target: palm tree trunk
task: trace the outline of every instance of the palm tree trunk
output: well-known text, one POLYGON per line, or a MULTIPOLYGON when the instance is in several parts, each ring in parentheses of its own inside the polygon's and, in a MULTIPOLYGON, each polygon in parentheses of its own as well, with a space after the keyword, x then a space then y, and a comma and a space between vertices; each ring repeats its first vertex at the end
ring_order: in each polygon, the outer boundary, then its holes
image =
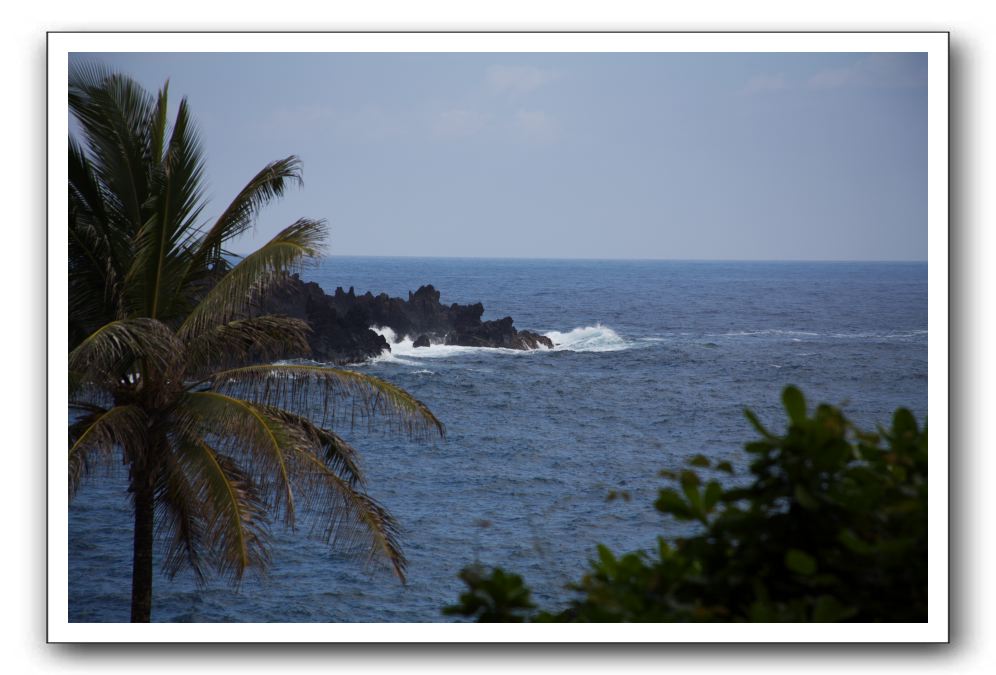
POLYGON ((132 482, 135 510, 131 615, 131 622, 151 622, 153 559, 154 494, 150 471, 134 471, 132 482))

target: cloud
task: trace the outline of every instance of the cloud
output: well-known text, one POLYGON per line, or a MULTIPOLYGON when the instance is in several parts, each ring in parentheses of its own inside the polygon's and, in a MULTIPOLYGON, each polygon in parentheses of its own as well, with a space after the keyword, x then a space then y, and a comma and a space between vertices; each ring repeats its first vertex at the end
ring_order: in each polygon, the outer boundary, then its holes
POLYGON ((534 111, 520 110, 514 115, 513 125, 519 135, 529 140, 543 142, 555 140, 559 135, 559 125, 554 117, 542 111, 534 111))
POLYGON ((746 94, 758 94, 768 92, 783 90, 788 87, 788 83, 786 79, 781 73, 776 74, 758 74, 749 79, 744 88, 743 92, 746 94))
POLYGON ((880 53, 864 57, 847 66, 822 70, 813 75, 808 81, 808 86, 814 89, 830 89, 850 87, 911 88, 925 85, 927 81, 926 59, 916 54, 890 54, 880 53))
POLYGON ((464 138, 475 135, 485 129, 490 121, 490 116, 482 112, 466 109, 451 109, 440 112, 433 120, 432 129, 434 136, 445 138, 464 138))
POLYGON ((491 66, 487 72, 487 84, 492 93, 500 95, 519 96, 530 93, 544 86, 559 76, 555 71, 542 69, 530 66, 499 66, 491 66))

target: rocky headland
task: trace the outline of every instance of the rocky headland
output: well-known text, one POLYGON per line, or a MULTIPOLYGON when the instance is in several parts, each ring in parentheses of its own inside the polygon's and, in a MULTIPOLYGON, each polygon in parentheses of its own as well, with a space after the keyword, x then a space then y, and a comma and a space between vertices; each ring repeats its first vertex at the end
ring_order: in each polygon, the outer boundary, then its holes
POLYGON ((555 346, 549 338, 530 331, 515 329, 511 316, 496 320, 483 321, 484 306, 480 303, 443 305, 440 301, 440 292, 431 285, 422 286, 416 292, 409 292, 407 300, 369 292, 358 296, 352 287, 348 291, 338 287, 330 296, 315 282, 305 282, 296 274, 262 301, 259 310, 263 313, 290 316, 307 321, 312 329, 309 339, 312 360, 339 364, 356 363, 378 355, 392 347, 383 336, 371 330, 372 326, 391 329, 398 337, 411 336, 416 348, 439 344, 524 350, 555 346))

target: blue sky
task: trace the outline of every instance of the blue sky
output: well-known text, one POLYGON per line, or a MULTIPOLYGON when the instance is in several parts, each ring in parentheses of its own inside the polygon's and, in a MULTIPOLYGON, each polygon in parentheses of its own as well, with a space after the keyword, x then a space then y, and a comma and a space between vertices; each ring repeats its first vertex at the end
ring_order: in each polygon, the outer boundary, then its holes
POLYGON ((232 245, 235 251, 248 251, 299 217, 326 218, 331 226, 329 253, 342 255, 809 260, 925 260, 927 256, 927 99, 925 54, 554 54, 498 53, 452 54, 75 54, 70 60, 95 60, 131 75, 151 90, 168 78, 174 103, 186 95, 198 122, 207 156, 209 214, 216 214, 265 162, 295 153, 303 160, 305 185, 263 212, 255 233, 232 245))

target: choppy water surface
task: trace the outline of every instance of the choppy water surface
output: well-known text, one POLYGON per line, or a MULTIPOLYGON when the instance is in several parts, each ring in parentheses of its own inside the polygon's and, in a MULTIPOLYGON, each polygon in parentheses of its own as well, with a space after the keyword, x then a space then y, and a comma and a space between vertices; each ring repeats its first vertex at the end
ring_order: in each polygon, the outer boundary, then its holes
MULTIPOLYGON (((354 556, 333 553, 299 533, 275 532, 272 569, 264 580, 247 583, 236 593, 219 581, 199 590, 191 578, 155 579, 153 619, 157 621, 441 621, 440 607, 455 601, 461 587, 456 573, 472 560, 503 565, 522 573, 544 606, 563 600, 563 585, 580 574, 598 541, 622 551, 651 546, 656 535, 679 532, 652 509, 660 469, 680 467, 686 458, 700 452, 742 466, 740 446, 753 435, 741 412, 748 405, 773 427, 782 428, 779 395, 784 384, 799 384, 810 399, 842 404, 855 420, 869 427, 886 422, 896 406, 908 406, 922 419, 927 407, 927 269, 924 263, 733 263, 331 258, 305 275, 331 292, 339 285, 401 296, 427 282, 442 290, 442 302, 484 302, 486 320, 511 315, 518 326, 549 335, 557 348, 533 352, 438 346, 416 350, 403 335, 392 352, 360 368, 403 386, 428 405, 447 424, 447 439, 421 445, 368 429, 340 430, 362 451, 372 493, 403 523, 410 582, 404 587, 378 568, 366 568, 354 556), (606 502, 607 492, 622 489, 633 499, 606 502)), ((70 511, 70 619, 74 621, 128 621, 131 523, 122 479, 92 480, 75 500, 70 511)))

